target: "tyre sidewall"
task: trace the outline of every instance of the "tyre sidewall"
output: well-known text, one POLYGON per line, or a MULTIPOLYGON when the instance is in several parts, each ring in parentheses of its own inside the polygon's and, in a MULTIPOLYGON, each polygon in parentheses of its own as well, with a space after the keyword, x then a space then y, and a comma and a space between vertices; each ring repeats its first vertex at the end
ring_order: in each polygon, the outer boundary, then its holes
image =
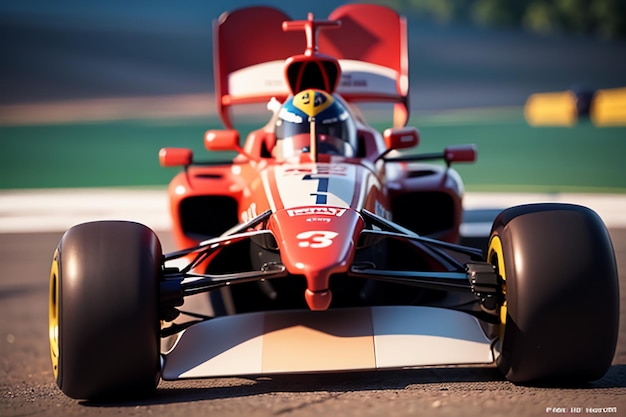
POLYGON ((73 398, 90 399, 118 395, 132 395, 150 391, 156 387, 159 375, 159 346, 158 283, 161 265, 161 246, 155 234, 145 226, 129 222, 94 222, 75 226, 64 235, 58 246, 58 364, 57 383, 64 393, 73 398))
POLYGON ((604 375, 611 363, 617 339, 619 314, 619 296, 617 272, 613 249, 607 230, 597 214, 585 207, 562 204, 536 204, 505 210, 494 223, 491 237, 498 236, 501 242, 506 276, 507 315, 500 355, 497 359, 498 366, 509 380, 522 383, 536 381, 561 381, 578 382, 595 380, 604 375))

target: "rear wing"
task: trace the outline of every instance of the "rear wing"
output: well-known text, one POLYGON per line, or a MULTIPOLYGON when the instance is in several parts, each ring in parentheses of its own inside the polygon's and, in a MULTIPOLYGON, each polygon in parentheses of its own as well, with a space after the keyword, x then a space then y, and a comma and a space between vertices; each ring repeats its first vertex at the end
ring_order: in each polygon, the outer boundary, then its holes
POLYGON ((292 19, 281 11, 274 8, 261 6, 245 8, 222 14, 214 26, 214 69, 218 111, 225 126, 232 128, 230 109, 234 105, 267 102, 273 97, 282 102, 293 92, 294 83, 288 78, 285 63, 290 57, 300 58, 311 55, 310 39, 313 43, 314 55, 331 57, 339 63, 341 77, 337 80, 335 92, 349 102, 383 102, 394 103, 394 126, 404 126, 408 120, 408 62, 406 21, 393 10, 384 6, 352 4, 339 7, 330 14, 328 21, 313 21, 310 14, 309 21, 322 26, 333 26, 333 30, 326 30, 307 34, 311 27, 304 20, 282 24, 292 19), (294 31, 293 27, 301 27, 303 31, 294 31))

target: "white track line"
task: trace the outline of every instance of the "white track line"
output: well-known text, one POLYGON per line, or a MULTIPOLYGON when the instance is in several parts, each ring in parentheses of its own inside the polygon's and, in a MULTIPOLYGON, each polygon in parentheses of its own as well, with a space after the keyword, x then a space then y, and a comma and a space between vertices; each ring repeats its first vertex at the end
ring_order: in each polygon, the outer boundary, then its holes
POLYGON ((142 223, 156 230, 168 230, 171 224, 168 211, 168 201, 167 192, 163 190, 105 189, 61 189, 0 191, 0 233, 35 232, 58 232, 66 230, 75 224, 98 220, 129 220, 142 223))
MULTIPOLYGON (((538 193, 466 193, 464 200, 464 210, 501 210, 505 208, 523 204, 549 202, 571 203, 588 207, 595 211, 602 219, 608 228, 626 228, 626 194, 587 194, 565 193, 546 194, 538 193)), ((485 236, 490 232, 491 222, 487 223, 465 223, 461 225, 461 234, 468 237, 485 236)))
MULTIPOLYGON (((158 231, 168 231, 171 226, 167 194, 167 190, 117 189, 57 189, 35 190, 8 190, 0 191, 0 233, 61 232, 78 223, 99 220, 128 220, 140 222, 158 231)), ((466 210, 503 209, 515 205, 538 202, 567 202, 586 206, 596 211, 608 227, 619 228, 626 228, 626 195, 592 194, 524 194, 492 193, 466 193, 464 204, 466 210)), ((484 234, 491 227, 489 222, 479 223, 463 224, 462 230, 466 236, 474 236, 484 234)))

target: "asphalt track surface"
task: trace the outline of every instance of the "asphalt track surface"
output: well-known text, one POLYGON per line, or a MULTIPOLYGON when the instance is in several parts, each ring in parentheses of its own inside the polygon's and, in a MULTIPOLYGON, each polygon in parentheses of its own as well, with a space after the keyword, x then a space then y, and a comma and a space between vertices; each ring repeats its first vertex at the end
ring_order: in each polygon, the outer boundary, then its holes
MULTIPOLYGON (((99 416, 122 415, 145 416, 317 416, 324 414, 335 416, 483 416, 545 416, 554 414, 579 415, 626 415, 626 345, 625 290, 621 294, 622 309, 619 342, 613 365, 603 379, 584 386, 552 387, 517 386, 503 379, 494 366, 450 368, 434 368, 400 371, 283 376, 253 379, 237 378, 222 378, 193 381, 161 382, 156 396, 150 399, 107 404, 75 401, 64 396, 56 387, 51 371, 47 340, 47 307, 49 264, 53 250, 61 236, 61 232, 0 234, 0 416, 99 416)), ((626 228, 611 228, 611 232, 620 271, 621 288, 626 288, 626 228)), ((174 248, 169 232, 158 232, 166 251, 174 248)))

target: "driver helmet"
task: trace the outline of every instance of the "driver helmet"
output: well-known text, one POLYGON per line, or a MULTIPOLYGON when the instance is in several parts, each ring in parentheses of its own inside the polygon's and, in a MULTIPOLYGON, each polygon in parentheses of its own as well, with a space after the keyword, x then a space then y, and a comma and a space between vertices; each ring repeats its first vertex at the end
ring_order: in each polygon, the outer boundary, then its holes
POLYGON ((274 149, 274 156, 283 159, 311 151, 311 132, 313 129, 315 135, 318 154, 338 155, 348 157, 354 157, 356 153, 356 126, 348 109, 341 101, 325 91, 314 89, 308 89, 300 92, 287 100, 279 111, 275 127, 276 143, 274 149))

